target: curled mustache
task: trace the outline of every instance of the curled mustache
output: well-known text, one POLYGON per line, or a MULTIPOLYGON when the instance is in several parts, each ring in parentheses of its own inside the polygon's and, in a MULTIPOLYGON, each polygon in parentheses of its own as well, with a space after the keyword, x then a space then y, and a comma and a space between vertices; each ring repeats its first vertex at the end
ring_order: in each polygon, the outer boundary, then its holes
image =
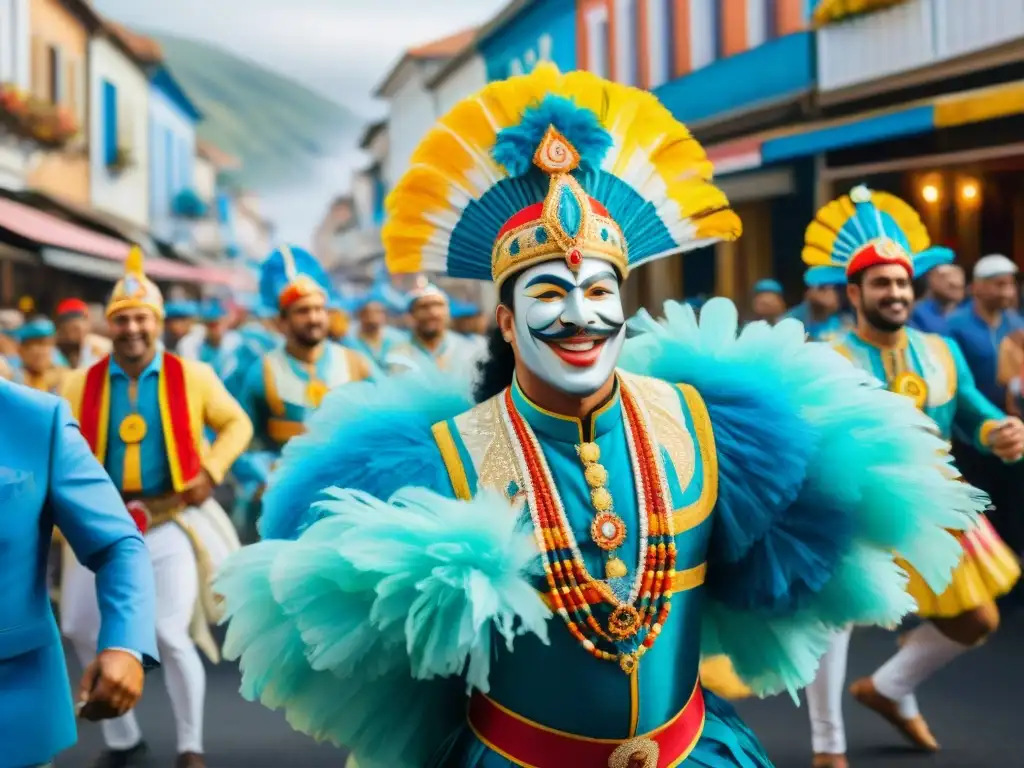
POLYGON ((544 341, 559 341, 571 338, 587 338, 604 339, 612 337, 619 333, 624 323, 611 321, 605 317, 598 315, 605 325, 601 327, 581 326, 573 324, 562 325, 558 331, 545 331, 531 329, 531 333, 534 337, 544 341))

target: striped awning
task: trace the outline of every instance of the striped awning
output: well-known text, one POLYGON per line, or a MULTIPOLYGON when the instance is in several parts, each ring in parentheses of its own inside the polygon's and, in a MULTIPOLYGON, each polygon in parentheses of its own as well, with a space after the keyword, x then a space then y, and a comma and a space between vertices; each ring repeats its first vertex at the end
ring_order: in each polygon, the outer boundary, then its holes
MULTIPOLYGON (((5 198, 0 198, 0 227, 20 237, 37 243, 52 255, 56 250, 63 254, 56 259, 68 264, 68 254, 104 260, 113 267, 126 259, 130 248, 130 244, 64 220, 30 206, 5 198)), ((156 280, 246 287, 252 279, 234 270, 217 267, 198 267, 166 259, 147 257, 146 262, 147 273, 156 280)), ((103 269, 96 272, 105 276, 111 269, 103 269)), ((43 260, 58 269, 57 264, 43 260)))
POLYGON ((716 176, 756 169, 760 166, 893 139, 927 133, 936 129, 977 123, 1024 113, 1024 80, 939 96, 894 107, 831 120, 817 121, 768 132, 708 147, 707 154, 714 164, 716 176))

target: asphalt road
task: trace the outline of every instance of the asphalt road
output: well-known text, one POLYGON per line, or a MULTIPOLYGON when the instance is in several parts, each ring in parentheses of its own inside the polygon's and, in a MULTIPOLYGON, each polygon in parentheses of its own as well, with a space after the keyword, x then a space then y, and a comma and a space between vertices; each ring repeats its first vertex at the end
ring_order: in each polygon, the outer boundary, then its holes
MULTIPOLYGON (((1024 690, 1024 612, 1004 616, 1002 629, 988 644, 963 657, 928 683, 918 694, 921 706, 944 750, 935 756, 919 755, 906 748, 894 730, 874 714, 849 701, 846 711, 851 763, 858 768, 1005 768, 1024 765, 1016 739, 1022 736, 1024 725, 1018 697, 1024 690)), ((206 733, 207 762, 211 768, 340 768, 344 758, 335 748, 317 746, 307 738, 291 731, 280 715, 244 701, 237 695, 238 673, 232 665, 222 664, 209 670, 206 733)), ((810 764, 809 730, 805 707, 798 709, 786 698, 739 703, 739 710, 764 743, 778 768, 807 768, 810 764)), ((155 768, 172 768, 175 752, 173 723, 169 703, 158 672, 150 680, 138 714, 151 749, 149 765, 155 768)), ((851 678, 868 673, 895 650, 895 635, 867 629, 855 635, 851 652, 851 678)), ((86 768, 101 748, 99 728, 87 724, 82 731, 79 745, 57 761, 58 768, 86 768)), ((77 681, 77 664, 71 671, 77 681)))

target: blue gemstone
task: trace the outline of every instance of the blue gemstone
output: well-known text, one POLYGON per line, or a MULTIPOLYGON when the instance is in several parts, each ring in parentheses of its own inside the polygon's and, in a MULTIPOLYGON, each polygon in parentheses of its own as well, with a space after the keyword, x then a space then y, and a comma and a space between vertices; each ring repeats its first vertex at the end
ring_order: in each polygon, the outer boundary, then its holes
POLYGON ((509 251, 512 256, 516 256, 520 251, 520 245, 517 237, 511 242, 509 247, 509 251))
POLYGON ((509 499, 513 499, 519 491, 519 485, 514 481, 510 481, 506 489, 506 494, 509 499))
POLYGON ((570 237, 576 237, 580 232, 583 213, 579 203, 568 186, 563 186, 560 192, 557 213, 559 223, 566 234, 570 237))
POLYGON ((548 235, 546 231, 543 227, 538 227, 535 231, 535 238, 537 243, 542 245, 546 243, 548 239, 548 235))
POLYGON ((602 240, 607 241, 609 238, 609 233, 607 229, 608 228, 602 228, 600 232, 600 236, 602 240))

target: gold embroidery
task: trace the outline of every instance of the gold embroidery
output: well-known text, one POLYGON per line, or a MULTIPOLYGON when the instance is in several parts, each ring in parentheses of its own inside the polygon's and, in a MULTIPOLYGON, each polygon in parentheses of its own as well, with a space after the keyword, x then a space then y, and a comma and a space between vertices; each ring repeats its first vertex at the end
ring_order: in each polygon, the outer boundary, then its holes
POLYGON ((478 487, 490 488, 504 493, 511 483, 524 488, 512 444, 501 425, 497 398, 493 398, 456 417, 455 424, 464 446, 477 472, 478 487))
POLYGON ((692 480, 695 472, 695 449, 693 436, 689 433, 678 395, 671 385, 661 380, 619 372, 620 376, 643 402, 650 416, 650 423, 654 433, 655 442, 667 451, 677 476, 680 492, 685 492, 692 480))

